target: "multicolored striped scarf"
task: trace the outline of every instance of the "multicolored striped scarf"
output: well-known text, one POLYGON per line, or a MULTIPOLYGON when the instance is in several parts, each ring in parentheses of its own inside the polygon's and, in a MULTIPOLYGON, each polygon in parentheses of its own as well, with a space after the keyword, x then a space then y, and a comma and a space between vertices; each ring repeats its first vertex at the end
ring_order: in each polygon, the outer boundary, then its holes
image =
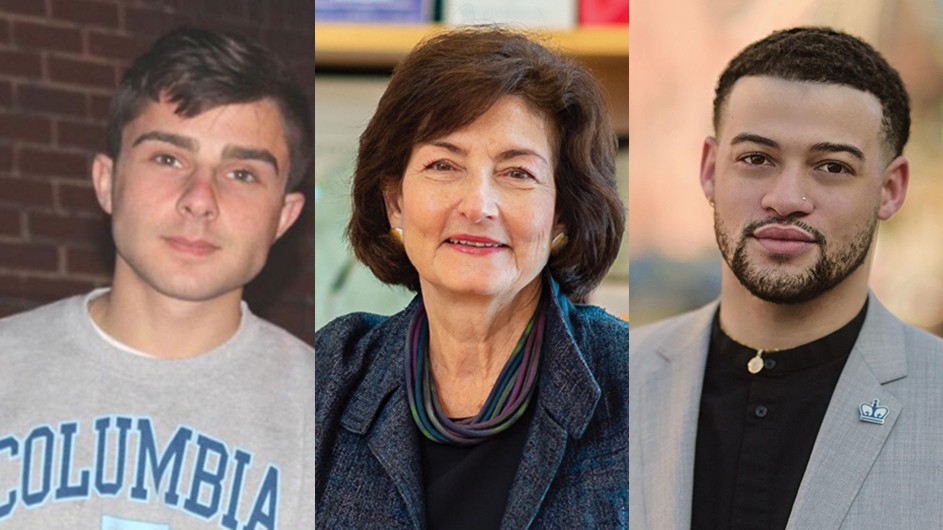
POLYGON ((423 435, 434 442, 465 446, 478 444, 510 428, 525 412, 536 387, 537 371, 543 339, 546 316, 546 303, 542 298, 479 413, 475 417, 453 420, 443 413, 429 366, 428 340, 429 336, 428 321, 424 307, 420 305, 410 325, 407 335, 405 362, 408 401, 413 418, 423 435))

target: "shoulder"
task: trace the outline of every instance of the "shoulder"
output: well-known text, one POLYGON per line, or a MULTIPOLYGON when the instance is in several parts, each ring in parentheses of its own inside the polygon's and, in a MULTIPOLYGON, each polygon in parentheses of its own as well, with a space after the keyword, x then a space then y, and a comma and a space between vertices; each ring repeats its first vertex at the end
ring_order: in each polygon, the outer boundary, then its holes
POLYGON ((257 327, 258 332, 256 337, 263 343, 263 347, 262 351, 267 351, 284 352, 290 355, 302 355, 309 356, 313 355, 313 348, 308 344, 284 329, 264 319, 253 315, 253 325, 257 327))
POLYGON ((61 338, 62 332, 54 331, 65 325, 71 308, 82 303, 84 295, 80 295, 62 300, 21 313, 0 319, 0 350, 7 350, 16 345, 27 345, 31 343, 48 343, 51 338, 61 338))
POLYGON ((624 350, 628 345, 629 335, 629 323, 614 316, 597 306, 578 304, 573 304, 568 315, 568 325, 577 343, 598 346, 609 346, 624 350))
MULTIPOLYGON (((878 352, 875 358, 882 359, 902 350, 906 357, 907 373, 913 375, 931 368, 943 366, 943 339, 908 323, 904 322, 894 315, 874 297, 872 296, 865 321, 859 336, 863 350, 878 352)), ((943 372, 938 368, 924 375, 943 381, 943 372)))
POLYGON ((584 361, 597 378, 613 377, 617 379, 627 379, 629 346, 629 324, 596 306, 571 303, 567 301, 560 301, 561 313, 574 343, 580 352, 584 361))
POLYGON ((392 316, 386 316, 362 312, 353 313, 339 317, 325 325, 315 333, 316 366, 318 382, 326 382, 337 383, 339 379, 345 379, 366 369, 373 361, 376 354, 391 341, 398 341, 397 336, 404 337, 409 323, 409 318, 418 302, 415 300, 402 311, 392 316))
POLYGON ((634 349, 644 350, 648 349, 663 339, 700 328, 710 323, 717 308, 717 302, 713 302, 700 308, 659 321, 634 328, 631 334, 634 349))
POLYGON ((374 330, 382 325, 389 318, 384 316, 365 312, 356 312, 336 318, 315 332, 315 349, 323 352, 327 355, 331 355, 339 351, 346 351, 352 346, 359 343, 370 335, 374 330))
POLYGON ((934 380, 943 389, 943 339, 917 327, 901 322, 903 329, 905 349, 908 365, 908 373, 919 373, 934 380))
POLYGON ((315 349, 317 353, 319 370, 323 365, 332 364, 373 349, 373 345, 382 340, 384 325, 390 317, 369 313, 359 312, 342 316, 330 322, 315 333, 315 349))

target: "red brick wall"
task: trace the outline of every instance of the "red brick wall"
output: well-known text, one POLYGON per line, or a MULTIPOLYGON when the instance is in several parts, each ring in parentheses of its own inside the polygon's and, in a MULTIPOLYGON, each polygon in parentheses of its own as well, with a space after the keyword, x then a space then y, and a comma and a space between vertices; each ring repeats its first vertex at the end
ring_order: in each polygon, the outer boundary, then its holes
MULTIPOLYGON (((90 186, 89 167, 94 153, 104 148, 106 115, 110 95, 130 61, 158 35, 178 25, 185 24, 235 32, 257 38, 293 64, 302 82, 313 89, 313 0, 0 0, 0 317, 109 284, 114 256, 107 217, 100 211, 90 186)), ((314 316, 314 209, 309 206, 297 226, 276 246, 265 270, 247 289, 247 298, 253 310, 313 344, 314 316)))

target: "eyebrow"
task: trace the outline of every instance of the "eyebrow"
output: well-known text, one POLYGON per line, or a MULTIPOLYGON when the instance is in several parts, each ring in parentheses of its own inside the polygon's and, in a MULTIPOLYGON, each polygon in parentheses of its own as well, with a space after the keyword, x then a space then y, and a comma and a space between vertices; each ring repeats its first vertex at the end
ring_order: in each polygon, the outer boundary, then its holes
POLYGON ((811 150, 817 152, 844 152, 852 155, 860 160, 864 160, 864 155, 863 151, 853 145, 827 142, 815 143, 811 148, 811 150))
MULTIPOLYGON (((501 152, 498 156, 498 161, 504 161, 523 156, 530 156, 538 158, 550 167, 549 161, 540 154, 532 149, 515 147, 501 152)), ((438 140, 426 143, 429 145, 442 148, 454 153, 465 156, 468 151, 450 142, 438 140)))
MULTIPOLYGON (((811 146, 810 150, 814 152, 823 152, 827 153, 838 152, 845 152, 861 160, 865 158, 863 151, 855 146, 848 144, 829 142, 819 142, 811 146)), ((763 136, 751 133, 742 133, 735 136, 731 141, 731 145, 749 142, 767 146, 773 148, 780 148, 779 144, 773 140, 763 136)))
POLYGON ((779 144, 773 140, 753 133, 740 133, 731 140, 730 145, 735 145, 748 142, 755 143, 773 148, 779 148, 779 144))
POLYGON ((279 166, 276 158, 269 149, 259 148, 253 148, 238 146, 230 146, 225 147, 222 154, 224 159, 249 160, 254 160, 264 162, 270 164, 274 169, 276 174, 279 174, 279 166))
POLYGON ((199 142, 192 138, 176 134, 158 131, 150 131, 143 134, 136 138, 132 145, 136 146, 146 141, 156 141, 168 143, 178 147, 192 151, 197 151, 199 147, 199 142))
MULTIPOLYGON (((228 145, 223 150, 222 155, 223 159, 248 160, 258 160, 272 165, 278 175, 279 167, 276 157, 267 149, 228 145)), ((133 143, 134 147, 146 141, 155 141, 164 142, 192 152, 199 151, 199 142, 193 138, 177 134, 158 131, 151 131, 140 135, 133 143)))

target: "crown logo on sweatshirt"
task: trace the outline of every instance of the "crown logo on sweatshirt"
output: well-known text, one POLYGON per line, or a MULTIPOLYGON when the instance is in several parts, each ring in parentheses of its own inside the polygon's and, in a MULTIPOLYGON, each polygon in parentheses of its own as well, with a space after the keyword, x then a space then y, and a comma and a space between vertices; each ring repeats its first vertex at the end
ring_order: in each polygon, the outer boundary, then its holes
POLYGON ((884 424, 885 418, 890 410, 887 407, 879 406, 879 399, 875 399, 870 403, 861 403, 859 407, 861 421, 877 424, 884 424))

